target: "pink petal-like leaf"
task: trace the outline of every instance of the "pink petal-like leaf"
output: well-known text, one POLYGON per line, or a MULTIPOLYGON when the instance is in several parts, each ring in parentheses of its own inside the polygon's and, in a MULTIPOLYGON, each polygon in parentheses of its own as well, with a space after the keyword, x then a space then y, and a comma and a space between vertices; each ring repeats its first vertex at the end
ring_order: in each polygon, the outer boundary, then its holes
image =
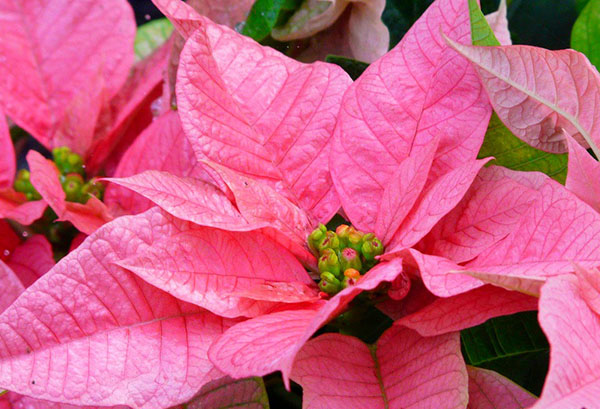
POLYGON ((541 291, 539 321, 550 343, 550 367, 540 399, 533 409, 593 408, 597 406, 600 393, 600 356, 597 352, 600 348, 600 317, 590 309, 580 294, 576 276, 563 276, 549 279, 541 291))
POLYGON ((6 189, 12 187, 13 182, 16 170, 16 162, 14 149, 7 122, 4 114, 0 109, 0 152, 2 152, 2 156, 0 158, 0 190, 6 189))
POLYGON ((366 213, 375 215, 384 190, 397 167, 414 149, 425 145, 440 137, 439 147, 432 169, 433 176, 440 176, 460 164, 475 158, 483 140, 491 112, 489 104, 474 70, 442 42, 440 31, 449 32, 461 41, 470 42, 470 27, 467 0, 440 0, 433 3, 408 32, 397 47, 369 67, 345 94, 335 133, 331 159, 332 174, 345 211, 352 222, 362 229, 366 213))
POLYGON ((124 145, 128 146, 132 142, 131 138, 138 136, 134 131, 132 136, 127 131, 133 127, 140 127, 144 128, 149 125, 152 119, 150 108, 152 101, 159 97, 162 89, 163 74, 167 63, 172 42, 168 42, 156 50, 148 57, 134 65, 132 71, 123 86, 104 108, 96 125, 94 141, 85 158, 87 172, 94 172, 101 168, 106 159, 119 147, 124 151, 124 145), (145 109, 147 115, 143 114, 145 109))
POLYGON ((231 323, 194 306, 183 302, 154 287, 114 264, 117 260, 129 257, 143 250, 155 240, 162 227, 168 229, 169 220, 157 209, 140 215, 122 217, 100 229, 31 286, 0 316, 0 335, 4 346, 0 351, 0 387, 39 398, 74 404, 107 406, 121 404, 137 408, 159 409, 187 401, 206 383, 222 376, 207 359, 206 349, 231 323))
POLYGON ((13 252, 21 243, 21 239, 15 232, 9 223, 5 220, 0 220, 0 260, 4 261, 8 261, 13 252))
MULTIPOLYGON (((17 394, 9 391, 5 396, 7 401, 11 403, 8 409, 128 409, 128 406, 114 406, 110 407, 92 406, 87 406, 73 405, 38 399, 31 397, 17 394)), ((4 396, 0 397, 0 408, 4 409, 2 406, 1 401, 4 396)))
POLYGON ((437 149, 437 140, 423 148, 413 153, 400 163, 383 192, 377 215, 366 214, 361 222, 361 226, 368 231, 374 231, 385 245, 389 244, 394 234, 407 216, 423 190, 437 149))
POLYGON ((2 291, 0 294, 0 312, 2 312, 13 303, 14 300, 23 292, 25 288, 13 270, 6 264, 0 260, 0 284, 2 291))
MULTIPOLYGON (((485 251, 463 268, 468 271, 499 276, 514 276, 521 279, 529 277, 533 280, 544 280, 551 276, 568 273, 574 270, 573 261, 584 267, 594 267, 600 265, 600 237, 600 214, 576 197, 555 181, 548 179, 540 191, 539 199, 532 202, 528 210, 524 212, 517 228, 507 237, 485 251)), ((523 284, 528 284, 526 279, 523 284)))
POLYGON ((581 296, 593 311, 600 316, 600 271, 596 268, 590 269, 586 269, 576 265, 575 270, 579 279, 579 288, 581 296))
POLYGON ((310 309, 288 310, 261 316, 238 324, 229 329, 211 348, 209 352, 210 359, 219 369, 233 377, 261 376, 280 369, 283 374, 284 382, 289 385, 289 377, 295 357, 306 341, 324 324, 342 312, 351 300, 363 291, 371 290, 384 281, 392 282, 402 271, 402 260, 397 258, 372 268, 355 286, 347 288, 325 303, 314 303, 310 309))
POLYGON ((512 291, 508 291, 491 285, 487 285, 449 298, 439 298, 419 311, 401 319, 395 323, 417 331, 421 336, 432 336, 460 330, 478 325, 492 318, 503 315, 507 315, 523 311, 537 310, 538 300, 536 298, 512 291))
POLYGON ((269 403, 267 394, 263 380, 257 377, 235 380, 228 377, 224 377, 211 382, 202 387, 198 395, 185 405, 189 409, 227 409, 231 408, 248 409, 269 409, 269 403))
POLYGON ((188 0, 188 3, 199 13, 209 18, 215 22, 233 28, 239 23, 244 22, 255 0, 222 0, 218 1, 212 0, 188 0))
POLYGON ((467 386, 467 371, 460 352, 460 341, 457 333, 428 338, 422 337, 412 330, 396 326, 387 330, 372 348, 355 338, 337 334, 326 334, 308 342, 299 353, 292 374, 292 379, 303 387, 303 408, 308 409, 328 408, 333 409, 358 408, 386 409, 415 408, 443 408, 452 409, 465 408, 468 399, 467 386))
POLYGON ((36 151, 30 151, 27 155, 27 160, 31 170, 31 182, 36 189, 48 204, 58 215, 59 220, 65 220, 69 221, 79 230, 84 233, 88 234, 92 233, 105 223, 113 219, 106 205, 94 196, 91 196, 85 204, 66 201, 66 195, 62 188, 59 179, 59 172, 54 162, 46 159, 36 151))
MULTIPOLYGON (((596 120, 600 114, 597 101, 600 93, 600 75, 584 55, 573 50, 564 50, 554 51, 528 46, 479 47, 463 45, 447 39, 452 47, 474 64, 485 86, 495 111, 505 124, 514 134, 534 147, 548 152, 563 153, 567 148, 563 130, 572 135, 581 143, 588 144, 598 154, 597 146, 600 142, 600 123, 596 120)), ((453 35, 448 34, 449 38, 457 38, 453 35)))
MULTIPOLYGON (((285 249, 258 232, 232 232, 185 223, 173 219, 170 234, 165 233, 148 248, 125 260, 119 261, 119 265, 135 273, 148 282, 180 299, 198 305, 219 315, 228 317, 255 316, 273 310, 274 302, 258 302, 235 294, 240 291, 250 290, 269 281, 292 282, 301 282, 307 285, 314 284, 300 263, 285 249)), ((314 296, 318 292, 313 290, 314 296)))
POLYGON ((202 20, 201 16, 192 6, 185 3, 181 0, 152 0, 154 4, 173 24, 178 33, 187 39, 192 35, 195 30, 199 28, 202 20))
POLYGON ((413 246, 430 231, 437 222, 457 205, 466 193, 480 170, 488 160, 473 160, 457 167, 439 178, 426 188, 416 206, 409 214, 402 224, 390 243, 388 253, 413 246))
POLYGON ((600 212, 600 163, 596 160, 582 147, 569 136, 567 136, 567 140, 569 153, 568 158, 568 170, 566 183, 566 187, 581 199, 600 212))
POLYGON ((17 192, 12 189, 9 189, 0 191, 0 218, 12 219, 23 225, 29 225, 42 216, 47 206, 44 200, 34 201, 28 201, 23 193, 17 192))
MULTIPOLYGON (((197 177, 203 170, 197 165, 197 161, 189 143, 183 132, 177 111, 170 110, 156 119, 136 140, 129 148, 123 156, 115 172, 114 177, 126 177, 141 173, 146 170, 159 170, 166 171, 180 177, 191 176, 197 177)), ((106 188, 105 201, 110 208, 121 212, 137 214, 150 208, 152 203, 128 189, 111 184, 106 188)))
POLYGON ((104 179, 128 188, 149 199, 166 211, 176 217, 204 226, 210 226, 226 230, 236 230, 245 231, 255 229, 264 225, 250 225, 225 195, 217 187, 201 180, 192 178, 180 178, 166 172, 149 170, 140 174, 124 178, 112 178, 104 179))
POLYGON ((52 247, 44 235, 34 235, 26 240, 22 245, 18 246, 10 256, 8 260, 8 264, 12 269, 26 288, 32 284, 40 277, 52 268, 55 264, 52 247))
POLYGON ((469 377, 469 403, 466 409, 524 409, 529 407, 535 403, 537 398, 533 395, 511 381, 495 372, 475 367, 467 366, 467 370, 469 377))
POLYGON ((506 0, 501 0, 498 10, 485 16, 487 21, 494 33, 494 34, 501 45, 511 45, 512 43, 511 36, 509 31, 507 15, 507 5, 506 0))
POLYGON ((486 249, 505 237, 516 228, 522 215, 528 208, 531 202, 538 199, 538 192, 532 188, 528 180, 522 180, 522 173, 513 171, 499 166, 495 166, 488 168, 482 169, 462 201, 434 227, 424 240, 423 245, 420 249, 427 253, 448 258, 457 263, 464 262, 472 259, 486 249))
POLYGON ((321 63, 305 65, 286 57, 270 48, 261 46, 250 39, 202 17, 202 25, 187 42, 181 56, 177 82, 177 99, 183 127, 199 159, 205 158, 268 183, 308 212, 318 221, 327 221, 338 211, 339 203, 329 171, 330 142, 343 94, 352 81, 338 66, 321 63))
POLYGON ((3 57, 0 67, 0 103, 8 116, 38 139, 44 146, 69 145, 80 153, 84 152, 91 139, 94 121, 99 112, 98 97, 113 97, 125 81, 134 58, 133 43, 135 32, 135 22, 131 8, 125 0, 108 0, 104 1, 84 0, 74 2, 67 0, 49 0, 42 3, 30 0, 7 0, 0 7, 0 53, 3 57), (53 141, 56 136, 61 141, 53 141))

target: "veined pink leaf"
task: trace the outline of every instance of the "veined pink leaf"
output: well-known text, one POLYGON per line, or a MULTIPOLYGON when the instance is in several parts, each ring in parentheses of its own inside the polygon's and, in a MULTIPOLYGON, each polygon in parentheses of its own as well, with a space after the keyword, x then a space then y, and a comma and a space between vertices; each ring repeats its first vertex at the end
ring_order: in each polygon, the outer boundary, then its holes
POLYGON ((50 207, 55 211, 58 216, 59 220, 65 220, 70 221, 78 230, 89 235, 105 223, 113 219, 107 207, 100 200, 93 196, 89 198, 88 202, 84 204, 71 202, 66 201, 66 195, 62 188, 59 179, 59 172, 55 165, 52 161, 45 159, 42 155, 35 151, 30 151, 27 155, 27 160, 31 170, 31 182, 50 207))
POLYGON ((233 194, 236 205, 243 217, 251 224, 266 224, 277 229, 301 245, 305 243, 308 236, 315 225, 307 213, 279 193, 269 185, 246 175, 232 170, 227 167, 211 162, 203 162, 220 177, 233 194))
POLYGON ((300 282, 267 281, 256 286, 246 289, 233 292, 231 295, 238 297, 247 298, 252 300, 277 302, 294 304, 295 303, 314 302, 320 299, 313 282, 311 287, 304 283, 300 282))
POLYGON ((369 271, 356 285, 345 289, 326 302, 312 304, 311 309, 288 310, 260 316, 240 323, 227 330, 210 348, 209 355, 212 362, 222 371, 233 377, 261 376, 278 370, 282 372, 285 384, 289 386, 289 378, 295 357, 306 341, 324 324, 342 312, 351 300, 363 291, 371 290, 384 281, 392 282, 402 271, 402 260, 398 258, 380 264, 369 271))
POLYGON ((230 408, 249 409, 269 409, 269 403, 267 394, 263 380, 257 377, 235 380, 228 377, 224 377, 211 382, 202 387, 198 395, 185 405, 189 409, 226 409, 230 408))
POLYGON ((185 3, 181 0, 152 0, 155 5, 173 24, 178 33, 187 39, 191 36, 196 29, 198 29, 201 24, 202 19, 200 15, 192 6, 185 3))
POLYGON ((0 109, 0 152, 2 152, 2 156, 0 158, 0 190, 11 188, 12 186, 16 171, 16 162, 14 149, 7 122, 4 114, 0 109))
POLYGON ((344 209, 352 222, 362 229, 367 214, 375 215, 384 190, 397 167, 411 152, 413 148, 426 145, 441 135, 439 147, 432 169, 432 177, 438 177, 464 162, 475 158, 482 142, 491 112, 489 104, 474 70, 443 43, 439 30, 450 32, 461 41, 470 42, 470 27, 467 1, 458 0, 437 0, 418 20, 395 48, 369 67, 345 94, 336 129, 331 158, 333 179, 344 209))
MULTIPOLYGON (((227 317, 256 316, 273 310, 275 302, 260 302, 234 295, 239 291, 250 290, 269 281, 292 282, 300 282, 309 285, 314 285, 304 268, 292 254, 262 234, 255 232, 231 232, 187 223, 181 226, 179 220, 173 219, 173 231, 169 234, 165 233, 149 247, 126 259, 117 261, 119 265, 133 272, 148 282, 180 299, 200 306, 216 314, 227 317)), ((315 296, 317 291, 313 290, 315 296)))
POLYGON ((268 183, 308 212, 318 221, 327 221, 338 211, 339 203, 329 171, 330 142, 343 94, 352 81, 339 66, 321 63, 306 65, 293 60, 267 47, 262 47, 250 39, 202 17, 202 25, 187 42, 181 56, 177 82, 177 99, 183 127, 199 159, 206 157, 212 161, 268 183))
MULTIPOLYGON (((600 152, 597 146, 600 141, 600 126, 597 120, 599 110, 597 102, 600 91, 600 77, 598 72, 584 55, 573 50, 564 50, 554 51, 528 46, 479 47, 463 45, 447 39, 448 43, 458 52, 474 64, 485 86, 495 111, 509 129, 517 136, 536 148, 555 153, 563 153, 567 148, 563 130, 572 135, 581 143, 589 145, 598 156, 600 152)), ((456 38, 449 33, 448 37, 456 38)))
POLYGON ((47 206, 43 200, 35 201, 28 201, 23 193, 17 192, 12 189, 9 189, 0 191, 0 218, 12 219, 23 225, 29 225, 42 216, 47 206))
MULTIPOLYGON (((134 57, 132 49, 135 32, 135 22, 131 8, 125 0, 109 0, 105 1, 85 0, 74 2, 66 0, 51 0, 41 3, 31 0, 7 0, 0 7, 0 54, 4 57, 0 66, 0 102, 6 113, 20 126, 28 131, 47 147, 55 146, 53 139, 59 129, 65 130, 65 120, 73 133, 63 136, 62 144, 69 137, 78 142, 77 127, 87 134, 90 117, 98 115, 75 101, 86 102, 81 90, 85 90, 85 95, 103 95, 109 98, 115 95, 126 79, 134 57), (77 119, 66 115, 69 109, 69 115, 77 115, 77 119)), ((68 145, 80 148, 78 143, 68 145)))
POLYGON ((581 296, 593 311, 600 316, 600 273, 597 268, 590 269, 586 269, 576 265, 575 267, 575 271, 578 277, 579 289, 581 296))
POLYGON ((448 298, 439 298, 422 309, 395 322, 395 325, 403 325, 416 331, 422 336, 432 336, 457 331, 481 324, 491 318, 503 315, 507 315, 523 311, 537 310, 538 298, 488 285, 448 298))
POLYGON ((256 229, 264 225, 249 224, 246 220, 224 194, 215 186, 199 179, 191 178, 181 178, 166 172, 148 170, 143 173, 125 178, 112 178, 104 179, 128 188, 149 199, 166 211, 176 217, 204 226, 209 226, 227 230, 247 231, 256 229))
POLYGON ((597 352, 600 347, 600 317, 590 309, 580 294, 576 277, 572 275, 550 278, 541 291, 539 321, 550 343, 550 367, 540 399, 533 408, 538 409, 559 409, 571 407, 582 408, 592 408, 597 405, 600 394, 600 356, 597 352))
MULTIPOLYGON (((383 312, 395 321, 416 312, 430 304, 438 298, 428 290, 421 280, 411 280, 410 290, 404 298, 400 300, 390 299, 377 303, 376 308, 383 312)), ((392 288, 394 285, 396 280, 392 282, 392 288)))
POLYGON ((34 235, 26 240, 25 242, 16 248, 10 256, 7 262, 10 267, 19 278, 25 288, 29 287, 34 282, 52 268, 55 264, 51 245, 43 235, 34 235))
POLYGON ((506 273, 484 273, 476 271, 466 270, 459 271, 451 271, 450 274, 462 276, 469 276, 478 280, 481 282, 490 284, 512 291, 516 291, 535 297, 539 297, 541 288, 545 282, 546 278, 542 276, 538 277, 534 276, 522 275, 508 272, 506 273))
POLYGON ((485 16, 487 21, 501 45, 511 45, 512 43, 511 36, 509 31, 507 15, 507 5, 506 0, 501 0, 497 11, 489 14, 485 16))
POLYGON ((467 370, 469 378, 469 403, 466 409, 524 409, 529 407, 535 403, 538 398, 506 378, 493 371, 467 366, 467 370))
POLYGON ((548 179, 540 191, 539 199, 532 202, 528 210, 523 213, 518 228, 507 237, 485 251, 476 258, 465 265, 464 269, 471 272, 504 276, 530 277, 535 280, 544 280, 549 277, 573 272, 573 261, 584 267, 594 267, 600 264, 600 242, 597 235, 600 230, 600 214, 576 197, 555 181, 548 179))
MULTIPOLYGON (((189 143, 183 132, 177 111, 171 110, 159 117, 140 135, 123 156, 115 172, 114 177, 125 177, 134 175, 147 170, 159 170, 168 172, 176 176, 184 177, 189 176, 198 177, 204 172, 201 167, 197 165, 197 161, 189 143)), ((148 209, 152 206, 151 202, 126 188, 110 184, 106 189, 105 201, 110 208, 118 212, 131 213, 139 213, 148 209)))
POLYGON ((566 183, 566 187, 581 199, 600 212, 600 163, 593 158, 590 154, 570 137, 566 135, 569 153, 568 158, 568 170, 566 183))
POLYGON ((336 334, 326 334, 308 342, 299 353, 292 374, 292 379, 303 387, 303 408, 308 409, 328 408, 332 409, 359 408, 385 409, 416 408, 465 408, 468 400, 466 368, 460 352, 460 341, 457 333, 428 338, 421 337, 416 332, 396 325, 387 330, 373 347, 369 347, 354 337, 336 334))
MULTIPOLYGON (((494 166, 481 170, 461 202, 437 224, 425 238, 419 248, 425 253, 445 257, 459 263, 473 259, 483 251, 505 237, 517 227, 522 215, 528 208, 531 202, 538 199, 539 193, 533 188, 531 182, 522 178, 524 172, 517 172, 498 166, 494 166)), ((536 174, 532 174, 536 180, 540 177, 536 174)))
POLYGON ((164 231, 170 229, 170 221, 160 210, 154 209, 140 215, 122 217, 100 229, 24 292, 0 317, 0 336, 5 343, 0 353, 0 387, 39 398, 81 405, 99 405, 106 406, 122 404, 137 408, 164 408, 189 400, 205 383, 222 376, 207 359, 207 347, 232 323, 195 306, 183 302, 152 286, 116 265, 115 261, 129 257, 142 251, 164 231))
POLYGON ((0 281, 2 292, 0 295, 0 312, 4 311, 8 307, 12 304, 15 299, 24 291, 24 286, 11 268, 0 259, 0 281))
MULTIPOLYGON (((85 157, 86 171, 93 173, 99 169, 109 156, 114 152, 116 148, 125 145, 131 144, 132 140, 124 140, 130 128, 140 126, 144 128, 150 124, 152 116, 150 109, 151 102, 159 97, 162 89, 163 75, 168 59, 172 41, 168 42, 157 49, 150 56, 134 65, 124 85, 114 97, 104 106, 95 129, 93 143, 85 157), (143 109, 148 115, 142 114, 143 109), (142 124, 134 123, 142 121, 142 124)), ((134 137, 138 135, 134 133, 129 137, 134 137)))
POLYGON ((405 219, 389 244, 388 253, 413 246, 426 235, 437 222, 457 205, 466 193, 480 170, 488 160, 472 160, 453 169, 436 180, 426 188, 416 206, 405 219))
MULTIPOLYGON (((31 397, 17 394, 9 391, 6 395, 6 401, 11 402, 7 409, 128 409, 128 406, 114 406, 110 407, 90 406, 71 405, 67 404, 38 399, 31 397)), ((4 396, 0 396, 0 402, 1 401, 4 396)), ((3 408, 0 403, 0 408, 3 408)))
POLYGON ((387 247, 395 233, 411 210, 419 197, 425 185, 438 145, 436 139, 432 143, 422 149, 416 150, 402 162, 392 176, 384 190, 377 215, 366 215, 363 228, 369 231, 374 231, 387 247), (370 217, 374 223, 368 223, 370 217))
POLYGON ((255 0, 223 0, 219 1, 209 0, 188 0, 189 5, 199 13, 207 17, 213 21, 219 24, 225 25, 233 29, 237 24, 245 21, 250 10, 255 0))

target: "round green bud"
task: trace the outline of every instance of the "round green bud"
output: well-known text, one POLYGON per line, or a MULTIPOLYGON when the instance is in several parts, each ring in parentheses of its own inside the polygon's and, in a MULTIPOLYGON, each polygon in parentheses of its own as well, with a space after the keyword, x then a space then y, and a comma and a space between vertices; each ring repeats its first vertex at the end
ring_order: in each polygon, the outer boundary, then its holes
POLYGON ((76 202, 81 202, 82 193, 82 188, 84 181, 81 175, 77 173, 70 173, 64 177, 62 184, 63 191, 65 192, 67 201, 76 202))
POLYGON ((332 274, 327 272, 321 274, 321 279, 319 283, 319 288, 324 292, 331 295, 335 294, 340 291, 341 287, 340 281, 332 274))
POLYGON ((324 239, 319 242, 318 245, 318 249, 321 254, 325 249, 331 249, 336 250, 340 249, 340 241, 336 234, 337 233, 335 233, 331 231, 327 231, 324 239))
POLYGON ((335 251, 331 249, 324 249, 323 254, 319 257, 318 266, 320 273, 328 272, 332 274, 337 277, 341 277, 341 269, 338 257, 335 251))
POLYGON ((384 249, 382 244, 380 240, 374 237, 370 240, 364 241, 361 247, 361 253, 366 260, 370 261, 374 260, 376 256, 382 255, 384 249))
POLYGON ((349 247, 342 250, 340 254, 340 264, 343 272, 349 269, 354 269, 360 271, 362 268, 362 263, 358 252, 352 248, 349 247))
POLYGON ((312 231, 307 240, 310 249, 315 253, 319 253, 319 245, 321 241, 325 239, 327 231, 326 226, 320 223, 316 229, 312 231))
POLYGON ((84 184, 81 190, 81 199, 83 203, 87 202, 90 194, 102 201, 105 188, 104 184, 96 179, 97 178, 92 178, 91 180, 84 184))

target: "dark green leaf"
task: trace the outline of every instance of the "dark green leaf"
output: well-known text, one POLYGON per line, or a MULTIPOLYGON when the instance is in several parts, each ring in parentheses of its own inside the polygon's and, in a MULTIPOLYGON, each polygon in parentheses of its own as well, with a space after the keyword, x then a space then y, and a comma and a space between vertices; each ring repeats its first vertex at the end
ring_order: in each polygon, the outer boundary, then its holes
POLYGON ((576 0, 576 8, 578 13, 581 13, 590 0, 576 0))
POLYGON ((345 70, 354 81, 365 71, 369 64, 364 62, 341 56, 332 55, 328 55, 325 61, 331 63, 335 64, 339 66, 345 70))
POLYGON ((489 163, 506 167, 510 169, 521 171, 541 171, 559 182, 564 184, 566 178, 568 159, 567 154, 555 154, 542 151, 532 147, 525 142, 516 137, 500 120, 494 112, 490 121, 483 144, 477 157, 482 158, 493 156, 495 160, 489 163))
POLYGON ((148 56, 157 48, 167 40, 173 31, 173 27, 169 20, 165 18, 154 20, 140 26, 137 30, 134 44, 134 48, 137 61, 141 60, 148 56))
POLYGON ((514 44, 527 44, 552 49, 561 49, 568 48, 571 30, 577 16, 576 0, 512 0, 508 6, 509 27, 514 44))
POLYGON ((280 14, 284 13, 288 18, 291 11, 295 10, 300 4, 300 0, 257 0, 250 11, 242 30, 242 34, 246 35, 257 41, 262 41, 268 36, 276 25, 285 23, 280 18, 280 14))
POLYGON ((401 39, 414 23, 428 7, 429 5, 433 3, 433 0, 387 0, 382 19, 390 31, 390 48, 393 48, 401 39))
POLYGON ((464 358, 467 364, 496 371, 532 392, 539 395, 548 369, 549 347, 547 340, 538 323, 536 312, 526 312, 492 319, 481 325, 461 331, 461 339, 464 358))
POLYGON ((571 37, 571 47, 585 54, 591 62, 598 68, 600 67, 600 0, 591 0, 583 10, 574 25, 571 37))

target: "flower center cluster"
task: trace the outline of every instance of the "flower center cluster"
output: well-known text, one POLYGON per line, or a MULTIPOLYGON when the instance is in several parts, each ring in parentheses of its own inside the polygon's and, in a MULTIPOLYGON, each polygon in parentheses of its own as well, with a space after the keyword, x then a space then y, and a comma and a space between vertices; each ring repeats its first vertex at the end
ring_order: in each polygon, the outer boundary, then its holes
POLYGON ((318 266, 320 274, 319 289, 332 296, 345 288, 356 284, 363 274, 373 267, 378 262, 376 256, 381 255, 384 249, 380 240, 372 233, 364 233, 355 229, 354 227, 342 224, 334 231, 327 230, 325 226, 321 224, 308 236, 308 244, 311 250, 318 255, 318 266))
MULTIPOLYGON (((94 178, 86 180, 85 167, 81 156, 73 152, 67 147, 60 147, 53 149, 53 159, 60 173, 60 181, 67 200, 73 202, 86 203, 90 194, 95 196, 102 201, 104 190, 104 186, 94 178)), ((21 169, 17 174, 14 184, 14 189, 25 194, 28 200, 40 200, 41 196, 34 187, 30 180, 30 172, 25 169, 21 169)))

